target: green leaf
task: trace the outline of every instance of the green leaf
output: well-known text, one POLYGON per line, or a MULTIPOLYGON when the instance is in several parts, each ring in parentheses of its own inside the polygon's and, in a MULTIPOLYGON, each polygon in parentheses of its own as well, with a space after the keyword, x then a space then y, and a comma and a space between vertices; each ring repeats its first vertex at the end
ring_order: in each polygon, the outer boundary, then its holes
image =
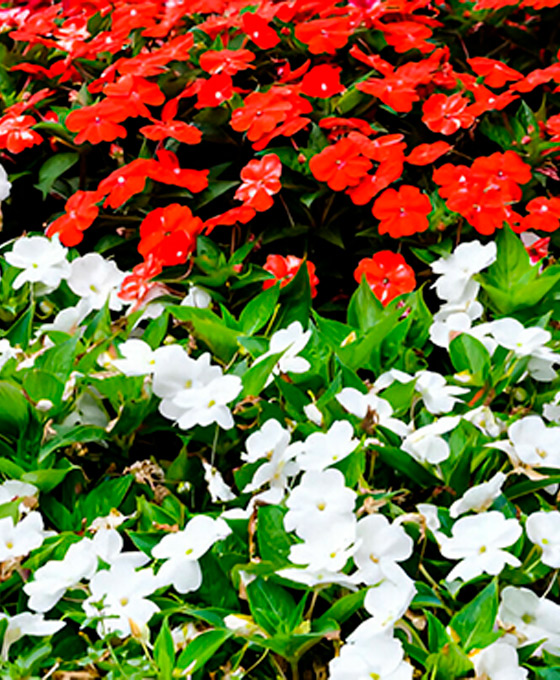
POLYGON ((280 293, 280 286, 274 285, 253 298, 244 308, 239 318, 239 321, 244 334, 248 335, 252 335, 263 327, 269 320, 274 312, 280 293))
POLYGON ((383 305, 373 293, 366 280, 365 276, 363 276, 358 288, 353 295, 348 306, 347 319, 349 325, 364 331, 366 331, 374 326, 380 319, 383 315, 384 311, 383 305))
POLYGON ((256 623, 272 636, 278 633, 289 634, 301 622, 295 614, 297 612, 295 603, 291 595, 283 587, 263 578, 257 577, 247 587, 247 594, 250 611, 256 623))
POLYGON ((207 345, 211 352, 224 361, 229 363, 239 348, 237 337, 241 334, 229 328, 220 317, 210 310, 175 305, 168 308, 175 318, 188 323, 193 334, 207 345))
POLYGON ((459 373, 469 373, 472 377, 470 383, 476 385, 482 385, 487 380, 491 366, 491 360, 489 352, 486 348, 480 341, 468 334, 462 333, 451 341, 449 347, 449 354, 455 370, 459 373))
POLYGON ((426 488, 432 487, 441 484, 441 480, 415 460, 412 456, 398 448, 390 446, 373 446, 372 448, 376 451, 379 459, 386 465, 396 470, 407 477, 416 484, 426 488))
POLYGON ((26 429, 30 414, 30 406, 20 390, 12 384, 5 381, 0 381, 0 434, 10 438, 15 437, 26 429))
POLYGON ((258 513, 257 534, 257 541, 261 558, 272 563, 278 568, 284 567, 289 563, 288 556, 290 549, 295 540, 284 530, 283 520, 286 510, 276 506, 259 507, 258 513))
POLYGON ((34 187, 42 192, 44 200, 52 188, 55 181, 65 172, 78 162, 79 158, 79 154, 75 152, 58 153, 48 158, 39 170, 39 183, 34 187))
POLYGON ((134 479, 132 475, 124 476, 105 480, 94 489, 81 501, 80 508, 83 517, 87 518, 88 523, 91 523, 94 519, 108 515, 114 509, 118 509, 129 489, 134 479))
POLYGON ((26 472, 19 478, 23 481, 34 485, 44 492, 50 491, 61 483, 68 473, 74 469, 79 469, 78 466, 70 465, 70 463, 68 468, 60 469, 49 469, 26 472))
POLYGON ((175 659, 174 645, 169 626, 168 618, 164 618, 161 628, 154 645, 154 660, 158 669, 158 676, 159 680, 167 680, 172 677, 175 659))
POLYGON ((273 369, 283 354, 283 351, 269 356, 262 361, 253 364, 242 376, 243 387, 242 398, 250 396, 258 396, 264 387, 271 374, 273 369))
POLYGON ((362 607, 368 589, 363 588, 355 592, 344 596, 337 600, 316 622, 318 627, 321 628, 322 623, 333 620, 340 624, 344 623, 348 619, 362 607))
POLYGON ((64 390, 65 384, 50 373, 43 370, 35 369, 26 373, 22 381, 23 387, 32 401, 37 402, 42 399, 50 400, 54 405, 58 405, 61 401, 64 390))
POLYGON ((187 671, 188 674, 192 674, 203 667, 216 653, 219 649, 232 635, 231 631, 223 629, 214 629, 202 633, 192 640, 183 651, 179 657, 177 664, 178 669, 187 671))
POLYGON ((487 586, 467 605, 452 617, 449 626, 458 635, 463 651, 468 652, 475 648, 483 648, 501 636, 493 631, 497 615, 499 602, 497 580, 493 579, 491 583, 487 586))

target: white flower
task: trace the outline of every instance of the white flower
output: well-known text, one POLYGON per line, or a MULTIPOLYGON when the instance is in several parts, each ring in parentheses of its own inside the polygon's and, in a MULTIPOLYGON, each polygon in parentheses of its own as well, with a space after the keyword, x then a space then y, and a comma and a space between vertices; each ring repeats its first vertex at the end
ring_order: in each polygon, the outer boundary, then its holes
POLYGON ((208 486, 208 490, 210 494, 213 503, 222 502, 226 502, 235 499, 236 497, 231 488, 224 480, 220 472, 213 466, 203 460, 202 463, 204 470, 204 478, 208 486))
POLYGON ((107 516, 95 518, 88 528, 89 531, 95 532, 108 529, 115 529, 127 520, 134 516, 132 515, 124 515, 117 510, 113 508, 107 516))
POLYGON ((498 437, 507 428, 501 420, 497 418, 488 406, 483 405, 463 414, 462 417, 474 425, 486 435, 490 437, 498 437))
POLYGON ((23 590, 29 597, 28 607, 39 612, 46 612, 53 608, 63 596, 67 589, 75 587, 82 579, 88 579, 92 577, 98 567, 98 558, 92 547, 92 541, 86 538, 70 546, 63 560, 53 560, 48 562, 34 572, 34 580, 25 584, 23 590))
POLYGON ((376 423, 393 431, 401 436, 407 435, 408 430, 407 426, 399 420, 392 417, 393 409, 390 403, 376 394, 375 388, 365 394, 354 388, 345 388, 334 397, 349 413, 363 419, 369 414, 373 416, 376 423))
POLYGON ((506 519, 501 512, 491 511, 483 514, 465 517, 460 519, 453 525, 451 538, 440 535, 441 552, 444 557, 461 560, 451 571, 445 579, 449 582, 458 579, 468 581, 484 573, 495 575, 499 574, 506 564, 517 567, 521 564, 517 558, 502 549, 513 545, 521 535, 522 531, 520 524, 516 519, 506 519))
POLYGON ((0 368, 12 358, 16 357, 20 350, 11 347, 9 340, 3 337, 0 341, 0 368))
POLYGON ((470 653, 470 657, 474 665, 477 678, 483 678, 487 680, 525 680, 528 676, 528 671, 519 666, 518 654, 514 647, 502 641, 498 641, 481 650, 476 650, 474 654, 470 653))
POLYGON ((288 567, 277 571, 276 574, 281 577, 290 580, 300 583, 312 588, 316 586, 322 586, 336 584, 349 588, 354 586, 352 579, 343 573, 336 572, 325 569, 320 569, 288 567))
MULTIPOLYGON (((295 373, 303 373, 309 370, 310 366, 309 362, 298 355, 306 346, 311 336, 311 331, 303 331, 303 327, 299 321, 294 321, 287 328, 276 331, 270 338, 269 350, 255 360, 254 365, 275 354, 283 353, 274 367, 272 371, 273 375, 290 372, 295 373)), ((269 384, 272 380, 272 375, 269 380, 269 384)))
POLYGON ((27 516, 15 525, 12 516, 6 517, 0 519, 0 563, 12 559, 25 556, 32 550, 37 548, 42 545, 45 535, 42 516, 38 512, 34 511, 29 513, 27 516))
POLYGON ((502 318, 491 323, 491 333, 500 346, 514 351, 517 356, 521 357, 531 355, 542 348, 551 338, 550 332, 540 327, 535 327, 525 328, 518 320, 511 318, 502 318))
POLYGON ((92 309, 89 303, 86 299, 80 299, 76 306, 63 308, 56 316, 53 322, 42 324, 39 332, 43 334, 49 331, 61 331, 73 335, 78 329, 81 323, 88 315, 92 309))
POLYGON ((311 402, 303 407, 303 410, 307 418, 312 422, 322 428, 323 422, 323 415, 315 403, 311 402))
POLYGON ((547 427, 539 416, 531 415, 520 419, 511 424, 507 431, 509 439, 505 441, 498 441, 485 445, 489 447, 500 449, 506 452, 514 465, 526 465, 532 467, 541 467, 560 468, 560 450, 558 446, 560 427, 547 427))
POLYGON ((404 654, 401 642, 384 634, 380 634, 358 643, 351 643, 343 645, 338 656, 329 662, 329 676, 330 680, 387 680, 411 680, 413 675, 413 667, 403 660, 404 654))
POLYGON ((488 509, 492 504, 494 500, 500 496, 502 487, 506 479, 506 475, 502 472, 498 472, 488 481, 475 486, 467 490, 463 496, 452 504, 450 508, 450 517, 455 518, 471 510, 478 512, 482 512, 488 509))
POLYGON ((100 637, 113 633, 123 637, 131 635, 133 625, 142 630, 154 614, 159 611, 159 607, 154 603, 146 598, 154 592, 160 585, 152 570, 147 568, 137 571, 129 564, 114 564, 110 569, 97 572, 90 582, 90 597, 83 602, 83 609, 88 616, 95 617, 104 617, 97 625, 97 631, 100 637))
POLYGON ((60 284, 62 280, 68 277, 70 273, 70 266, 67 260, 67 249, 62 246, 58 240, 39 236, 24 237, 17 240, 11 252, 5 254, 6 261, 12 266, 24 270, 16 278, 13 284, 14 288, 18 289, 26 282, 43 284, 48 292, 55 290, 60 284))
POLYGON ((266 484, 270 484, 270 491, 259 498, 264 502, 276 503, 281 501, 285 494, 289 479, 297 474, 300 470, 299 464, 294 460, 301 449, 301 443, 290 444, 290 433, 280 425, 277 420, 271 419, 266 421, 260 429, 249 436, 246 442, 246 453, 241 453, 241 458, 251 464, 262 459, 267 459, 255 472, 252 480, 242 491, 251 492, 261 488, 266 484))
POLYGON ((450 453, 449 445, 440 435, 444 434, 454 429, 460 421, 460 416, 447 416, 438 419, 431 423, 412 432, 406 436, 401 446, 401 448, 412 456, 421 463, 427 462, 433 464, 437 464, 447 459, 450 453))
POLYGON ((12 184, 8 180, 8 176, 6 171, 4 167, 0 164, 0 201, 4 201, 5 199, 9 197, 11 190, 12 184))
POLYGON ((392 628, 397 621, 402 618, 409 607, 416 593, 416 588, 413 580, 403 571, 399 570, 394 572, 390 578, 386 578, 378 584, 368 589, 364 601, 364 608, 372 617, 360 625, 349 638, 349 641, 359 641, 365 637, 384 632, 392 628))
POLYGON ((353 552, 353 542, 355 538, 355 523, 340 523, 334 520, 328 533, 317 533, 311 536, 304 542, 295 544, 290 548, 289 559, 292 563, 305 566, 312 571, 323 570, 334 573, 343 569, 353 552))
POLYGON ((68 278, 68 284, 71 290, 89 304, 91 309, 101 309, 109 298, 109 308, 115 311, 120 311, 125 304, 117 297, 117 293, 126 274, 118 269, 117 265, 112 261, 106 260, 98 253, 89 253, 84 256, 72 261, 70 268, 70 274, 68 278))
POLYGON ((109 362, 126 376, 138 376, 151 374, 155 369, 156 360, 155 353, 147 343, 140 339, 132 338, 122 343, 118 348, 119 352, 124 359, 113 359, 109 362))
POLYGON ((154 353, 155 363, 153 382, 153 390, 156 395, 164 400, 171 400, 182 391, 204 386, 213 380, 222 376, 222 371, 220 367, 211 365, 211 357, 210 353, 204 353, 196 359, 191 358, 181 345, 170 345, 157 348, 154 353))
POLYGON ((434 284, 437 293, 440 298, 449 301, 453 301, 462 298, 466 288, 475 274, 480 272, 494 262, 497 256, 497 248, 495 242, 491 242, 483 246, 478 240, 467 243, 460 243, 451 255, 436 260, 431 266, 434 273, 441 275, 434 284))
POLYGON ((234 424, 231 412, 227 405, 237 397, 243 388, 241 378, 234 375, 225 375, 217 378, 205 385, 197 388, 186 389, 178 393, 170 400, 163 400, 160 404, 159 411, 166 417, 176 421, 178 426, 182 429, 190 429, 196 425, 207 426, 215 422, 224 429, 231 429, 234 424))
POLYGON ((455 397, 469 391, 464 388, 453 386, 448 386, 444 377, 440 374, 428 371, 420 371, 417 375, 415 388, 421 395, 427 410, 433 414, 447 413, 452 410, 455 403, 461 401, 455 397))
POLYGON ((445 319, 439 320, 434 320, 429 330, 431 342, 440 347, 448 348, 452 339, 464 332, 468 332, 471 329, 472 321, 468 314, 461 312, 447 315, 445 319))
POLYGON ((526 532, 531 542, 539 546, 542 550, 542 554, 541 558, 543 563, 555 569, 560 568, 560 512, 556 510, 548 512, 542 511, 532 513, 528 518, 526 524, 526 532))
POLYGON ((421 503, 416 506, 425 523, 426 528, 432 532, 437 540, 440 533, 441 523, 439 519, 437 506, 425 503, 421 503))
POLYGON ((302 449, 297 456, 297 460, 302 470, 322 470, 342 460, 355 450, 360 443, 358 439, 354 438, 354 429, 348 421, 343 420, 334 422, 327 432, 316 432, 309 435, 303 444, 302 449))
POLYGON ((302 539, 313 538, 318 531, 329 531, 331 526, 335 523, 355 523, 355 517, 353 513, 356 496, 354 491, 346 487, 343 474, 338 470, 331 468, 323 471, 309 471, 304 474, 299 485, 292 490, 286 502, 288 511, 284 517, 284 525, 287 531, 295 531, 302 539))
MULTIPOLYGON (((35 497, 38 493, 38 489, 33 485, 16 480, 7 480, 0 485, 0 505, 14 501, 20 498, 23 499, 31 497, 35 497)), ((20 505, 20 512, 22 509, 20 505)))
POLYGON ((198 559, 208 551, 216 541, 221 540, 232 532, 224 520, 220 519, 215 520, 205 515, 197 515, 189 521, 182 531, 167 534, 152 550, 152 556, 157 559, 166 559, 157 575, 159 586, 172 585, 178 592, 183 594, 198 589, 202 582, 202 575, 198 559))
MULTIPOLYGON (((560 423, 560 392, 557 392, 552 401, 543 405, 543 414, 546 419, 553 422, 560 423)), ((1 357, 0 359, 0 366, 1 364, 1 357)))
POLYGON ((210 307, 212 303, 212 299, 208 292, 203 289, 193 285, 191 285, 187 294, 181 302, 181 306, 192 307, 203 309, 210 307))
POLYGON ((375 514, 362 518, 357 525, 357 548, 354 554, 353 558, 358 570, 354 577, 356 581, 372 585, 378 583, 386 578, 397 581, 403 578, 403 571, 396 563, 407 559, 411 556, 413 549, 413 541, 403 528, 395 523, 391 524, 385 516, 380 514, 375 514))
POLYGON ((51 621, 45 620, 42 614, 33 614, 29 612, 24 612, 11 617, 9 617, 0 612, 0 620, 7 619, 8 623, 3 639, 1 656, 3 660, 7 660, 10 646, 25 635, 45 637, 53 635, 66 625, 64 621, 51 621))
POLYGON ((504 638, 516 645, 535 643, 540 640, 546 640, 536 653, 542 653, 542 649, 556 655, 560 654, 560 606, 552 601, 539 597, 530 589, 508 586, 501 592, 501 600, 498 612, 498 619, 509 634, 504 638))
POLYGON ((149 558, 145 553, 137 551, 123 552, 124 542, 122 537, 114 528, 98 530, 91 542, 91 548, 103 562, 109 565, 126 565, 135 568, 143 566, 148 563, 149 558))

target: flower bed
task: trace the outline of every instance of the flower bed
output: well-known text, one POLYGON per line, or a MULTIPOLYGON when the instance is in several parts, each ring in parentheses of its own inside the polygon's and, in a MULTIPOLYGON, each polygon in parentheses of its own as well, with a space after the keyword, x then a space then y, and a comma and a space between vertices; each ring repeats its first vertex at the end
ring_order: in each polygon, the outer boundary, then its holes
POLYGON ((4 237, 0 283, 0 625, 2 678, 281 678, 550 680, 560 676, 560 513, 557 508, 560 467, 559 299, 557 162, 560 154, 560 66, 556 30, 560 16, 555 0, 400 1, 90 0, 41 1, 0 7, 0 148, 6 173, 0 174, 4 237))

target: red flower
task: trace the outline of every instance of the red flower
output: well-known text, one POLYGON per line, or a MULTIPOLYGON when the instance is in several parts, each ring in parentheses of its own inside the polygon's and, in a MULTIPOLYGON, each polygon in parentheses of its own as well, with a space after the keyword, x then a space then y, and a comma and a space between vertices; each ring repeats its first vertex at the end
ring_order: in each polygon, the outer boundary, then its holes
POLYGON ((173 138, 180 142, 191 145, 200 143, 202 136, 202 132, 194 125, 174 119, 178 109, 178 100, 174 99, 167 102, 163 108, 161 116, 162 121, 140 128, 140 132, 149 139, 156 141, 161 141, 168 138, 173 138))
POLYGON ((406 158, 406 160, 409 164, 421 166, 430 164, 452 149, 452 146, 443 141, 438 141, 431 144, 421 144, 414 148, 406 158))
POLYGON ((247 138, 252 141, 257 140, 274 129, 278 124, 283 123, 292 107, 290 101, 280 96, 279 88, 273 88, 267 92, 252 92, 244 101, 244 106, 233 111, 231 119, 231 127, 237 131, 247 131, 247 138))
POLYGON ((212 74, 222 73, 231 76, 242 70, 254 68, 249 62, 255 60, 255 54, 249 50, 245 49, 232 50, 224 49, 219 51, 209 50, 201 55, 199 61, 200 66, 203 70, 212 74))
POLYGON ((132 273, 128 275, 123 279, 118 295, 118 297, 126 301, 135 301, 138 303, 145 299, 150 290, 157 284, 150 280, 162 272, 162 263, 155 259, 153 255, 149 254, 146 260, 133 268, 132 273))
POLYGON ((208 80, 204 80, 198 92, 197 102, 195 106, 197 109, 209 107, 215 107, 230 99, 233 95, 233 83, 230 75, 224 74, 217 74, 211 76, 208 80))
POLYGON ((344 47, 348 41, 352 28, 350 19, 346 17, 332 17, 334 18, 319 19, 313 20, 303 23, 297 23, 295 29, 295 37, 299 40, 307 45, 309 50, 313 54, 319 54, 326 53, 334 55, 338 49, 344 47))
POLYGON ((171 204, 163 208, 155 209, 149 213, 140 225, 140 242, 137 250, 147 259, 150 255, 164 266, 171 266, 184 263, 196 247, 196 238, 202 228, 202 222, 200 218, 193 216, 191 211, 188 207, 177 204, 171 204))
POLYGON ((344 138, 332 145, 327 147, 309 160, 309 167, 314 177, 320 181, 326 182, 333 191, 341 191, 349 187, 356 186, 372 167, 371 161, 361 154, 360 146, 350 139, 344 138))
POLYGON ((32 116, 26 115, 13 116, 9 115, 0 119, 0 148, 6 149, 10 152, 15 154, 19 153, 25 149, 41 143, 44 139, 37 133, 29 128, 37 123, 32 116))
POLYGON ((384 306, 399 295, 413 291, 416 285, 414 271, 406 262, 402 255, 385 250, 374 254, 371 258, 362 259, 354 273, 355 280, 360 283, 364 276, 373 293, 384 306))
POLYGON ((318 98, 329 98, 345 90, 340 81, 340 69, 329 65, 325 64, 313 68, 304 76, 301 85, 301 92, 308 96, 318 98))
POLYGON ((104 93, 117 104, 125 107, 126 113, 126 117, 133 117, 142 116, 150 118, 151 114, 146 105, 158 106, 164 103, 165 96, 157 84, 135 75, 123 75, 115 83, 107 84, 104 88, 104 93))
POLYGON ((372 209, 373 216, 380 220, 379 229, 380 234, 389 233, 394 239, 403 236, 409 236, 415 233, 425 231, 430 226, 427 216, 432 210, 430 199, 416 187, 402 184, 398 192, 394 189, 387 189, 375 202, 372 209))
POLYGON ((535 264, 548 255, 549 244, 550 242, 550 237, 546 237, 540 238, 536 235, 532 233, 521 234, 521 239, 530 258, 531 264, 535 264))
POLYGON ((281 41, 275 30, 271 28, 265 19, 254 13, 246 12, 242 15, 243 27, 244 31, 257 46, 264 50, 273 48, 281 41))
POLYGON ((466 60, 476 74, 483 77, 485 85, 492 88, 502 88, 507 82, 519 80, 524 77, 522 74, 503 63, 499 61, 484 57, 476 57, 466 60))
POLYGON ((244 182, 236 191, 234 198, 243 201, 245 206, 253 208, 260 212, 268 210, 273 204, 272 195, 279 192, 281 188, 281 184, 279 180, 282 170, 282 164, 276 154, 267 154, 261 160, 253 159, 241 170, 241 178, 244 182))
POLYGON ((550 198, 542 197, 532 199, 525 207, 530 214, 523 219, 523 230, 535 229, 540 231, 551 232, 556 231, 560 225, 560 198, 554 197, 550 198))
POLYGON ((198 193, 207 188, 209 170, 202 170, 184 169, 180 168, 177 156, 171 151, 164 149, 160 149, 157 153, 157 160, 146 161, 146 171, 148 176, 155 181, 166 184, 182 187, 187 189, 193 193, 198 193))
POLYGON ((471 167, 472 180, 481 182, 485 184, 485 190, 498 189, 503 193, 504 201, 518 201, 523 193, 518 185, 528 183, 532 178, 531 166, 523 162, 516 152, 509 150, 503 153, 497 152, 488 157, 477 157, 471 167))
POLYGON ((58 233, 62 244, 69 247, 75 246, 83 240, 83 233, 94 221, 97 217, 99 212, 99 208, 97 204, 102 200, 103 194, 97 191, 83 191, 79 190, 69 198, 65 205, 65 213, 50 224, 45 232, 47 236, 51 237, 58 233))
POLYGON ((103 194, 108 194, 104 207, 118 208, 131 198, 135 194, 140 193, 144 190, 150 166, 153 161, 146 159, 136 159, 128 164, 114 171, 99 184, 98 191, 103 194))
POLYGON ((266 92, 255 92, 248 95, 244 102, 244 106, 233 111, 230 124, 233 129, 240 132, 247 131, 247 138, 253 142, 253 148, 257 150, 263 150, 271 140, 280 135, 291 136, 310 123, 310 119, 301 116, 301 114, 310 113, 313 109, 310 102, 299 95, 299 90, 290 86, 274 86, 266 92))
POLYGON ((428 27, 412 21, 401 21, 387 24, 379 24, 378 27, 383 33, 386 42, 394 48, 397 53, 404 53, 412 49, 417 49, 423 53, 431 52, 435 49, 435 45, 426 41, 432 36, 432 30, 428 27))
POLYGON ((240 206, 231 209, 219 215, 209 219, 204 224, 205 233, 210 234, 216 226, 222 225, 227 226, 232 226, 238 223, 245 224, 252 220, 256 216, 256 211, 252 208, 244 206, 240 206))
POLYGON ((451 135, 461 128, 468 128, 474 123, 475 117, 469 109, 470 102, 459 93, 448 96, 444 94, 434 94, 427 99, 422 108, 424 114, 422 118, 423 121, 431 131, 440 133, 446 135, 451 135))
POLYGON ((74 140, 77 145, 86 142, 97 144, 104 141, 107 142, 126 137, 127 131, 123 126, 118 124, 128 117, 124 106, 120 103, 116 104, 109 100, 104 100, 96 104, 71 111, 66 118, 65 123, 68 130, 78 133, 74 140))
MULTIPOLYGON (((275 279, 269 279, 263 282, 263 290, 270 288, 280 281, 280 287, 284 287, 294 278, 303 262, 303 260, 295 256, 291 255, 284 257, 280 255, 268 255, 266 262, 263 268, 266 271, 274 275, 275 279)), ((307 260, 306 263, 311 289, 311 297, 315 297, 317 293, 316 287, 319 282, 318 278, 315 273, 315 265, 307 260)))

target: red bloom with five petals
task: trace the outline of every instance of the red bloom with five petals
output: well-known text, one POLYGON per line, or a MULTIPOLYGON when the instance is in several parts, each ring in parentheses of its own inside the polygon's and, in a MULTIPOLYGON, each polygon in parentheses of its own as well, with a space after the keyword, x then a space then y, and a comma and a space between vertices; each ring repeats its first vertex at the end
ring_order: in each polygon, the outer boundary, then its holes
POLYGON ((385 250, 374 254, 371 258, 362 259, 354 273, 355 280, 360 283, 364 276, 374 294, 384 306, 399 295, 413 291, 416 285, 414 271, 406 262, 402 255, 385 250))
POLYGON ((236 191, 234 198, 243 201, 245 206, 252 208, 260 212, 268 210, 273 204, 272 196, 280 191, 281 185, 279 180, 282 170, 282 164, 276 154, 267 154, 261 160, 253 159, 241 170, 241 178, 244 182, 236 191))
POLYGON ((402 184, 398 192, 394 189, 387 189, 375 202, 372 209, 373 216, 380 220, 379 229, 380 234, 388 233, 394 238, 410 235, 427 230, 429 225, 428 216, 432 209, 431 200, 416 187, 402 184))
POLYGON ((140 242, 137 250, 147 259, 150 255, 163 266, 171 266, 184 263, 196 247, 196 237, 200 234, 203 224, 199 217, 194 217, 191 211, 188 207, 177 204, 171 204, 165 207, 153 210, 146 217, 140 225, 140 242))

